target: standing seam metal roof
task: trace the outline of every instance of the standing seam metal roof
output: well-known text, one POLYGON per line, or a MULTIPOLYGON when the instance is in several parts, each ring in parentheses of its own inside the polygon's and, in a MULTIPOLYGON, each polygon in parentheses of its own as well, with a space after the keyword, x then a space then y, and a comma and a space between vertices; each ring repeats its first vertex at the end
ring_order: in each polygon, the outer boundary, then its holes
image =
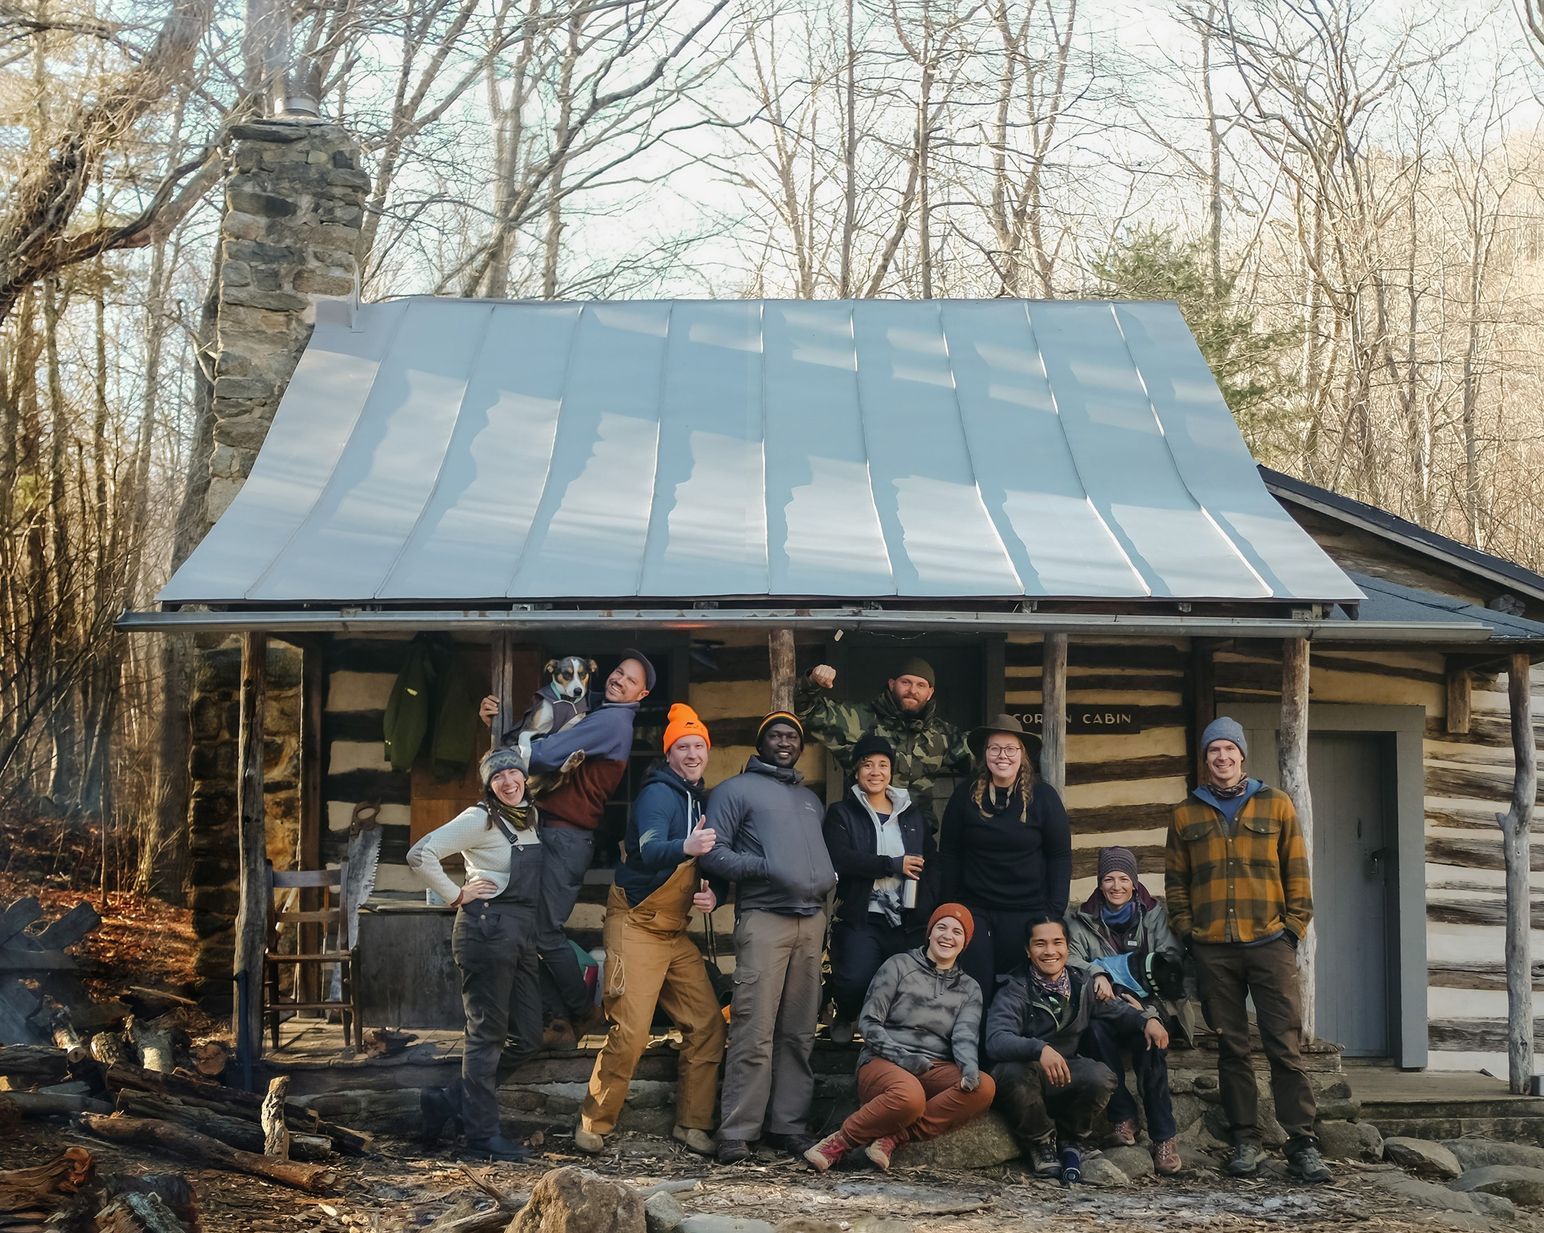
POLYGON ((1022 598, 1357 601, 1358 589, 1271 497, 1175 304, 1089 301, 706 301, 561 303, 418 297, 356 307, 327 301, 250 476, 226 512, 161 593, 162 603, 378 603, 729 597, 1022 598))

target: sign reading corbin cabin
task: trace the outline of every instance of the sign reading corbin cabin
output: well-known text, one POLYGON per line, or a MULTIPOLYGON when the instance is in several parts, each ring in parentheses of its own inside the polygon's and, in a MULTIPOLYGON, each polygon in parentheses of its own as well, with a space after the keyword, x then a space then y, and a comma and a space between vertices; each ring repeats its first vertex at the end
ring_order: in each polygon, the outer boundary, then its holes
MULTIPOLYGON (((1148 725, 1148 717, 1158 712, 1170 712, 1172 708, 1143 707, 1126 704, 1091 704, 1068 706, 1066 714, 1066 731, 1070 734, 1100 734, 1141 733, 1148 725)), ((1043 731, 1044 715, 1041 709, 1010 712, 1028 730, 1038 734, 1043 731)))

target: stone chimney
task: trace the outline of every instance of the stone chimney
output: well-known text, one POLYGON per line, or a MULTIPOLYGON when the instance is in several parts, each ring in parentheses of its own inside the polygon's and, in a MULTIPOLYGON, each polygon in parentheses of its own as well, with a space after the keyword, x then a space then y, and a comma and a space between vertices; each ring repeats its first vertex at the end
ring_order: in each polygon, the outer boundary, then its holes
MULTIPOLYGON (((228 160, 213 364, 212 437, 203 531, 207 531, 230 504, 249 473, 313 327, 318 297, 355 297, 358 286, 357 251, 369 178, 359 169, 357 144, 343 127, 306 118, 274 118, 235 126, 228 160)), ((239 881, 235 769, 241 656, 232 641, 200 638, 189 703, 190 740, 189 869, 201 1001, 212 1010, 229 1004, 239 881)), ((265 726, 265 805, 270 859, 283 867, 298 849, 302 654, 281 642, 269 642, 265 726)))

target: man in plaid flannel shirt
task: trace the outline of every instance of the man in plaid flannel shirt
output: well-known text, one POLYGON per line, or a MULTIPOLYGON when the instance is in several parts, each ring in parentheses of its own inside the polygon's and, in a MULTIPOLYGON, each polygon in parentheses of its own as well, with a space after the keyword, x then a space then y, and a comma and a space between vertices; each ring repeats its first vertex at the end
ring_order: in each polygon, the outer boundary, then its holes
POLYGON ((1313 1134, 1317 1105, 1301 1060, 1302 1013, 1295 949, 1310 925, 1313 909, 1306 846, 1290 796, 1244 774, 1247 743, 1242 727, 1232 718, 1218 717, 1202 733, 1207 780, 1175 808, 1166 849, 1166 903, 1173 932, 1187 942, 1198 969, 1203 1012, 1219 1039, 1219 1085, 1235 1143, 1226 1168, 1233 1176, 1254 1176, 1265 1158, 1257 1130, 1258 1093, 1253 1072, 1246 999, 1253 998, 1262 1043, 1268 1059, 1277 1118, 1287 1134, 1289 1173, 1304 1181, 1323 1182, 1331 1179, 1313 1134))

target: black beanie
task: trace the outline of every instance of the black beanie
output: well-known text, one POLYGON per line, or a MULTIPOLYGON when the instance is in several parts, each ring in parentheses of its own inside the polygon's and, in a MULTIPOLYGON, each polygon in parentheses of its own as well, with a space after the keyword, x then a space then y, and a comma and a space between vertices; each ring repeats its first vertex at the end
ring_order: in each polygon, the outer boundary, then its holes
POLYGON ((895 753, 892 745, 883 735, 876 731, 869 731, 862 736, 853 747, 852 756, 852 765, 855 769, 866 757, 873 755, 883 755, 888 759, 893 770, 895 763, 895 753))

